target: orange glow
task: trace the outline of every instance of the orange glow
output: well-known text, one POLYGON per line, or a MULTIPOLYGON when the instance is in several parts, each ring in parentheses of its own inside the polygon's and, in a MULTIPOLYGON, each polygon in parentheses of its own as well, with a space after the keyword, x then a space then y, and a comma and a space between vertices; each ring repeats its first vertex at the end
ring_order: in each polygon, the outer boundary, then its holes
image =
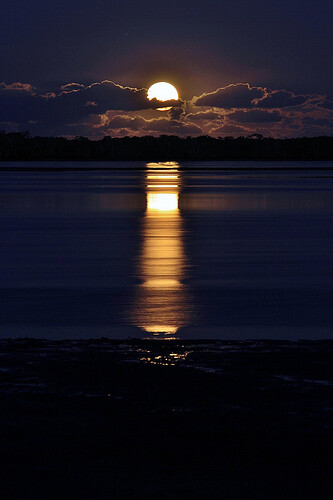
POLYGON ((177 332, 178 328, 177 326, 174 326, 157 324, 155 325, 146 325, 144 328, 146 332, 156 334, 154 333, 174 334, 177 332))
MULTIPOLYGON (((149 169, 159 167, 158 180, 164 180, 163 184, 150 184, 146 186, 147 192, 147 208, 142 228, 143 246, 138 261, 138 278, 143 282, 138 286, 136 301, 132 313, 133 323, 141 328, 148 334, 160 337, 173 338, 180 327, 187 323, 189 315, 186 305, 187 301, 187 290, 182 281, 185 277, 186 259, 182 239, 183 231, 181 215, 178 207, 180 183, 176 184, 169 183, 179 176, 170 176, 166 166, 164 175, 160 164, 149 164, 149 169)), ((146 178, 154 177, 149 173, 146 178)), ((173 162, 172 166, 177 167, 173 162)))
POLYGON ((178 193, 148 193, 147 198, 147 206, 149 211, 155 210, 160 211, 174 211, 178 209, 178 193))
POLYGON ((148 174, 147 179, 156 179, 163 180, 176 179, 179 177, 176 175, 149 175, 148 174))
POLYGON ((147 188, 158 188, 162 189, 166 188, 167 189, 172 188, 176 188, 179 186, 176 184, 153 184, 151 185, 147 185, 147 188))
POLYGON ((156 171, 156 169, 160 170, 162 172, 168 172, 173 171, 178 172, 178 168, 179 166, 177 162, 169 161, 167 162, 154 162, 148 163, 146 164, 146 168, 150 171, 156 171))

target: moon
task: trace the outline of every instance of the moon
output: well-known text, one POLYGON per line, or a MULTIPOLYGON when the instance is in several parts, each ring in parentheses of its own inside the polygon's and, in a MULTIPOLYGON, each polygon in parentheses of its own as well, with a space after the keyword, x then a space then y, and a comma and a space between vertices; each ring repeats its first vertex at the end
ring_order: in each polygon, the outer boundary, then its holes
POLYGON ((147 96, 149 100, 156 98, 159 101, 179 100, 179 98, 177 90, 174 86, 169 83, 165 82, 159 82, 154 84, 148 89, 147 96))

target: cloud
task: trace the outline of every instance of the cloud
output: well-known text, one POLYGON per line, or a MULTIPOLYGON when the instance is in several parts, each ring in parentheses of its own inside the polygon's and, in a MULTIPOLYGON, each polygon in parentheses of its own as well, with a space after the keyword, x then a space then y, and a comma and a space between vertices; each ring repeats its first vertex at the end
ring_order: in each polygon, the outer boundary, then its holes
POLYGON ((25 123, 31 120, 39 120, 41 113, 40 104, 45 100, 33 94, 29 90, 21 89, 11 89, 7 87, 6 88, 2 87, 0 90, 0 122, 6 122, 25 123))
MULTIPOLYGON (((122 110, 127 111, 145 109, 149 106, 145 89, 141 89, 123 86, 108 80, 103 81, 84 86, 77 84, 69 84, 62 87, 62 92, 57 96, 56 103, 62 108, 79 110, 86 106, 86 102, 95 102, 96 112, 103 113, 109 109, 122 110)), ((82 112, 86 114, 86 109, 82 112)))
POLYGON ((66 92, 68 92, 74 90, 79 90, 85 87, 84 85, 79 83, 76 83, 72 82, 74 83, 69 83, 61 86, 60 89, 66 92))
POLYGON ((224 125, 221 127, 215 128, 210 131, 211 135, 224 137, 231 136, 240 136, 247 135, 252 132, 248 129, 241 127, 233 125, 224 125))
POLYGON ((186 115, 186 119, 192 121, 200 121, 198 122, 204 121, 223 120, 224 116, 220 114, 210 110, 206 111, 202 111, 195 113, 190 113, 186 115))
POLYGON ((7 84, 4 82, 0 82, 0 88, 1 90, 18 91, 22 91, 30 93, 34 93, 35 89, 31 84, 27 83, 16 82, 11 84, 7 84))
POLYGON ((210 93, 205 93, 200 96, 193 99, 193 103, 197 106, 204 106, 227 109, 240 108, 249 108, 255 106, 255 100, 262 98, 266 95, 265 89, 261 87, 252 87, 247 83, 237 83, 235 84, 231 84, 225 87, 222 87, 210 93))
POLYGON ((76 122, 87 117, 89 110, 87 103, 94 103, 94 113, 103 113, 109 109, 139 109, 145 107, 143 103, 145 99, 144 90, 125 88, 106 81, 86 86, 79 84, 67 84, 62 86, 59 92, 50 92, 38 95, 30 84, 17 83, 11 84, 1 83, 0 88, 0 122, 10 122, 24 123, 33 120, 43 123, 46 129, 52 124, 56 127, 57 125, 76 122))
POLYGON ((238 109, 265 108, 274 109, 301 106, 310 103, 314 103, 322 100, 325 96, 302 94, 296 94, 291 91, 283 89, 272 90, 259 86, 252 86, 248 83, 236 83, 218 89, 209 93, 205 93, 200 96, 193 99, 193 103, 197 106, 204 106, 227 109, 238 109))
POLYGON ((171 119, 179 119, 183 118, 185 114, 185 110, 184 107, 172 107, 168 112, 168 117, 171 119))
POLYGON ((115 136, 132 135, 151 135, 170 134, 182 136, 208 134, 217 135, 246 135, 256 132, 275 137, 298 136, 312 132, 318 135, 332 135, 332 115, 333 103, 323 95, 313 94, 297 95, 285 89, 270 90, 260 86, 252 86, 247 83, 234 83, 186 101, 171 101, 163 102, 147 99, 147 89, 126 86, 107 80, 90 84, 72 82, 63 84, 57 89, 44 88, 40 91, 27 82, 0 83, 0 129, 11 130, 29 130, 32 135, 85 135, 89 137, 101 137, 107 134, 115 136), (170 110, 162 113, 155 108, 172 106, 170 110))
POLYGON ((330 118, 318 118, 306 117, 303 119, 303 123, 307 125, 313 125, 320 126, 329 127, 333 129, 333 116, 330 118))
POLYGON ((9 85, 3 82, 0 86, 0 122, 7 122, 28 123, 31 119, 44 125, 44 131, 41 125, 41 132, 53 133, 61 125, 69 125, 87 119, 88 114, 103 114, 110 110, 117 110, 126 112, 151 109, 172 106, 182 106, 182 101, 170 101, 162 102, 155 99, 147 100, 147 90, 143 88, 135 88, 120 85, 108 80, 87 85, 76 83, 69 83, 61 86, 58 92, 49 92, 38 95, 30 84, 16 83, 9 85))
POLYGON ((94 102, 97 108, 96 111, 102 113, 110 109, 115 110, 133 111, 147 109, 157 109, 163 107, 181 106, 182 102, 181 100, 160 101, 156 99, 147 100, 147 89, 143 88, 138 88, 121 85, 109 80, 104 81, 95 83, 85 86, 81 84, 74 83, 65 85, 61 87, 63 91, 59 94, 58 98, 64 101, 66 105, 72 105, 79 106, 88 102, 94 102))
POLYGON ((159 119, 153 120, 148 123, 148 129, 153 132, 158 132, 162 134, 173 134, 182 136, 189 135, 202 135, 202 130, 199 126, 192 124, 180 121, 174 120, 170 120, 165 118, 159 119))
POLYGON ((167 118, 149 119, 148 120, 140 116, 134 117, 126 115, 115 115, 109 122, 106 127, 107 131, 121 130, 125 130, 129 132, 135 132, 140 134, 138 135, 159 134, 173 134, 182 136, 187 135, 202 135, 202 129, 196 125, 177 120, 171 120, 167 118))
POLYGON ((281 108, 299 106, 305 103, 309 100, 310 96, 306 95, 296 95, 292 92, 285 90, 277 90, 268 92, 263 98, 257 100, 255 103, 258 108, 281 108))
POLYGON ((116 115, 109 121, 108 125, 108 129, 117 129, 126 128, 130 130, 139 130, 144 127, 145 123, 146 125, 146 120, 145 120, 141 117, 132 117, 128 116, 116 115))
POLYGON ((239 123, 269 123, 278 122, 282 120, 280 112, 276 111, 270 111, 254 110, 246 111, 240 110, 234 112, 227 115, 229 120, 235 121, 239 123))
POLYGON ((333 110, 333 101, 325 98, 325 96, 323 96, 323 99, 317 103, 318 105, 318 107, 330 110, 333 110))
POLYGON ((179 99, 180 100, 176 100, 160 101, 155 98, 148 100, 148 102, 145 102, 145 107, 148 108, 155 109, 173 107, 181 109, 182 101, 179 99))
POLYGON ((306 136, 314 135, 312 136, 328 135, 333 136, 333 115, 324 118, 304 116, 301 122, 301 126, 298 127, 298 130, 302 130, 302 135, 308 135, 306 136))

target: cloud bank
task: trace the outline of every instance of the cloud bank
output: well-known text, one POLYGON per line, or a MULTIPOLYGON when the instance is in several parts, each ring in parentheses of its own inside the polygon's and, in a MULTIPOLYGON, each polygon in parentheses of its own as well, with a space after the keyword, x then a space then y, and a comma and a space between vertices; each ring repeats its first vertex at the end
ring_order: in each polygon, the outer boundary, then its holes
POLYGON ((333 135, 333 103, 327 99, 325 95, 309 94, 298 94, 286 89, 271 89, 261 86, 252 86, 248 83, 233 83, 185 101, 171 101, 163 102, 147 99, 147 89, 126 86, 108 80, 86 84, 75 82, 63 83, 59 88, 40 91, 30 83, 20 82, 0 82, 0 129, 7 131, 28 131, 33 135, 51 136, 58 135, 71 137, 82 135, 92 138, 100 138, 107 134, 114 137, 170 134, 182 136, 196 136, 206 134, 216 136, 237 136, 258 133, 266 136, 279 137, 288 137, 333 135), (162 107, 170 107, 169 111, 158 111, 162 107))

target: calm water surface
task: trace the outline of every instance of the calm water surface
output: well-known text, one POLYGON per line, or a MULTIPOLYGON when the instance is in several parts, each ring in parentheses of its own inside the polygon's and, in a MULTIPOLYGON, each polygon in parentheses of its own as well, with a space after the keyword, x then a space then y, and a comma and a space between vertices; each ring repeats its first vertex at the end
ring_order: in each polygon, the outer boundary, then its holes
POLYGON ((0 164, 0 234, 1 240, 0 337, 88 338, 99 337, 213 338, 226 339, 265 338, 271 339, 331 338, 333 329, 333 163, 257 163, 251 162, 179 163, 5 163, 0 164))

